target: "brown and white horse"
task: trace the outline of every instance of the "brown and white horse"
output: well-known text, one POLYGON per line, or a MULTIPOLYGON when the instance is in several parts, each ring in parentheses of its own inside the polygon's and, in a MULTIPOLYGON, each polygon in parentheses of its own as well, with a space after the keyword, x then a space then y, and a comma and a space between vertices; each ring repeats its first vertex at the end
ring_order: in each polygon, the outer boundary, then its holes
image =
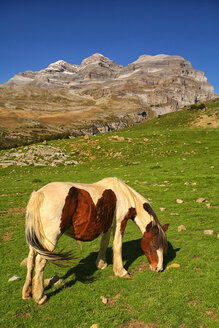
POLYGON ((146 199, 123 182, 116 178, 106 178, 96 183, 90 184, 86 184, 66 182, 56 182, 50 183, 31 195, 27 208, 26 215, 26 239, 30 249, 27 264, 27 274, 22 293, 22 298, 27 299, 33 297, 38 304, 43 304, 47 298, 44 294, 43 281, 43 273, 47 259, 57 264, 57 261, 74 259, 74 255, 70 252, 64 253, 57 253, 53 252, 59 239, 63 233, 77 240, 86 241, 90 241, 102 235, 99 252, 96 263, 98 268, 102 269, 106 268, 105 255, 109 243, 111 228, 114 232, 113 249, 113 269, 116 276, 121 277, 125 276, 128 272, 123 268, 122 257, 122 239, 127 222, 130 219, 134 221, 139 228, 143 236, 141 246, 146 255, 150 264, 151 269, 157 271, 163 271, 163 253, 167 251, 167 240, 165 234, 169 224, 161 226, 154 212, 146 199), (35 275, 32 282, 32 273, 35 265, 35 275))

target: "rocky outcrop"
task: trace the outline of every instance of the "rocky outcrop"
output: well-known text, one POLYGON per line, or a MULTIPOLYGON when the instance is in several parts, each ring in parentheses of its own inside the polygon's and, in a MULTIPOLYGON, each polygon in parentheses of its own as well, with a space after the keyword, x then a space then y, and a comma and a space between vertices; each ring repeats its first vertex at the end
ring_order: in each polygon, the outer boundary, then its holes
POLYGON ((17 150, 13 148, 4 154, 0 154, 0 167, 5 168, 9 166, 31 166, 29 165, 38 166, 54 166, 65 165, 63 166, 70 165, 76 165, 79 163, 75 160, 71 158, 74 157, 74 154, 68 155, 61 149, 56 147, 41 145, 34 145, 32 146, 27 146, 22 149, 17 150))
POLYGON ((128 125, 137 123, 148 117, 152 117, 178 110, 184 106, 205 101, 214 96, 214 90, 203 73, 192 68, 191 63, 179 56, 160 55, 152 56, 146 55, 140 56, 137 60, 125 67, 116 64, 108 58, 100 54, 95 54, 82 61, 81 65, 74 65, 60 60, 37 72, 27 71, 16 75, 0 87, 0 109, 1 135, 14 139, 20 132, 21 138, 31 141, 35 135, 41 136, 37 140, 45 135, 58 137, 64 133, 71 135, 80 134, 84 131, 91 133, 97 133, 101 131, 114 130, 128 125))

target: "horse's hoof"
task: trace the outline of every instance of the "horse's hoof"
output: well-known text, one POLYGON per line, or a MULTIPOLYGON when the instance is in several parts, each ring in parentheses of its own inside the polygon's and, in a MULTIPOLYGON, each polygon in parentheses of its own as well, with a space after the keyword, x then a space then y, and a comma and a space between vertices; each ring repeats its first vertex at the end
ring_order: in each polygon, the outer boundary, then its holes
POLYGON ((107 263, 102 260, 100 260, 97 264, 97 268, 103 270, 107 268, 107 263))
POLYGON ((127 271, 123 268, 122 269, 118 271, 116 269, 114 272, 116 276, 121 278, 127 276, 125 275, 129 275, 127 271))
POLYGON ((24 300, 33 298, 32 297, 32 289, 30 285, 28 288, 25 288, 24 286, 22 293, 22 299, 24 300))
POLYGON ((131 277, 131 276, 128 272, 126 275, 122 276, 122 278, 126 278, 130 279, 131 277))
POLYGON ((47 301, 47 297, 45 294, 37 303, 38 305, 42 305, 46 303, 47 301))
POLYGON ((33 297, 30 295, 22 295, 22 299, 24 300, 31 299, 33 297))
POLYGON ((107 263, 106 263, 99 269, 103 270, 107 268, 107 263))

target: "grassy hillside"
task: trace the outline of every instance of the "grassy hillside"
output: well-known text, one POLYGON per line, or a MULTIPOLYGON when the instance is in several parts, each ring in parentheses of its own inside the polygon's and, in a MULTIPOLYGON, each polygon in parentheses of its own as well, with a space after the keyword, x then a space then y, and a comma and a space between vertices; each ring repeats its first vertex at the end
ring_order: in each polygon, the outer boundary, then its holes
POLYGON ((98 133, 98 128, 110 126, 112 131, 117 130, 111 126, 118 124, 123 127, 128 126, 141 119, 138 114, 146 110, 148 117, 153 116, 153 111, 148 107, 142 104, 138 98, 132 98, 119 95, 104 94, 103 90, 93 89, 90 85, 91 89, 76 93, 68 89, 57 89, 31 88, 5 89, 0 87, 0 150, 48 140, 60 139, 69 136, 78 136, 87 133, 94 134, 98 133))
MULTIPOLYGON (((50 141, 49 145, 60 148, 80 164, 76 165, 49 167, 38 167, 30 166, 22 167, 12 166, 0 169, 1 197, 0 209, 2 218, 0 222, 1 250, 1 314, 1 327, 90 327, 97 323, 99 328, 112 327, 193 327, 219 327, 217 290, 218 254, 217 248, 219 228, 218 224, 219 210, 218 192, 219 178, 218 164, 219 132, 217 127, 219 103, 218 99, 205 104, 205 108, 189 107, 181 111, 163 116, 115 133, 110 133, 88 138, 79 137, 74 139, 50 141), (96 271, 95 262, 100 239, 81 245, 79 264, 69 268, 61 268, 48 264, 45 271, 45 279, 57 275, 62 278, 62 284, 45 288, 49 299, 48 303, 39 307, 32 301, 21 301, 21 290, 25 280, 26 268, 20 266, 20 262, 27 256, 28 250, 25 242, 24 229, 25 207, 31 192, 52 181, 69 181, 92 182, 108 176, 117 176, 143 195, 149 199, 162 224, 171 223, 167 232, 169 248, 166 260, 166 269, 159 274, 149 271, 147 261, 140 249, 140 241, 141 235, 137 227, 131 222, 127 226, 124 237, 123 256, 125 267, 132 274, 130 279, 114 278, 112 267, 112 249, 108 249, 107 256, 109 265, 106 270, 96 271), (21 278, 13 282, 7 280, 15 274, 21 278), (215 230, 213 235, 204 235, 206 229, 215 230), (178 232, 178 226, 184 224, 186 231, 178 232), (109 299, 107 304, 102 304, 101 295, 109 299), (178 267, 168 267, 172 264, 178 264, 178 267), (202 202, 197 202, 198 198, 203 198, 202 202), (177 199, 182 199, 182 203, 177 203, 177 199)), ((75 241, 63 236, 60 241, 59 248, 65 247, 69 249, 77 246, 75 241)), ((1 150, 0 155, 6 152, 1 150)), ((20 148, 23 153, 25 148, 20 148)))

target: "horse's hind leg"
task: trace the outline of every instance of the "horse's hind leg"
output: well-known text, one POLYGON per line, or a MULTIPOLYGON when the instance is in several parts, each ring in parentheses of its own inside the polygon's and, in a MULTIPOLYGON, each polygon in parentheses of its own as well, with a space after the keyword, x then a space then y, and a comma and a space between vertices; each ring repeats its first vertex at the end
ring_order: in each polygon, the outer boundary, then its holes
POLYGON ((22 299, 27 299, 31 298, 32 294, 32 274, 34 267, 34 265, 36 254, 32 247, 30 247, 30 250, 28 255, 27 264, 27 271, 26 280, 22 290, 22 299))
POLYGON ((33 279, 32 295, 35 301, 40 305, 45 303, 47 299, 47 296, 43 294, 44 290, 44 270, 46 263, 46 259, 44 259, 41 255, 37 254, 35 262, 35 275, 33 279))
POLYGON ((111 231, 111 227, 107 232, 103 234, 101 240, 100 244, 100 248, 97 259, 96 264, 97 268, 100 269, 105 269, 107 266, 107 264, 105 260, 106 251, 109 243, 111 231))

